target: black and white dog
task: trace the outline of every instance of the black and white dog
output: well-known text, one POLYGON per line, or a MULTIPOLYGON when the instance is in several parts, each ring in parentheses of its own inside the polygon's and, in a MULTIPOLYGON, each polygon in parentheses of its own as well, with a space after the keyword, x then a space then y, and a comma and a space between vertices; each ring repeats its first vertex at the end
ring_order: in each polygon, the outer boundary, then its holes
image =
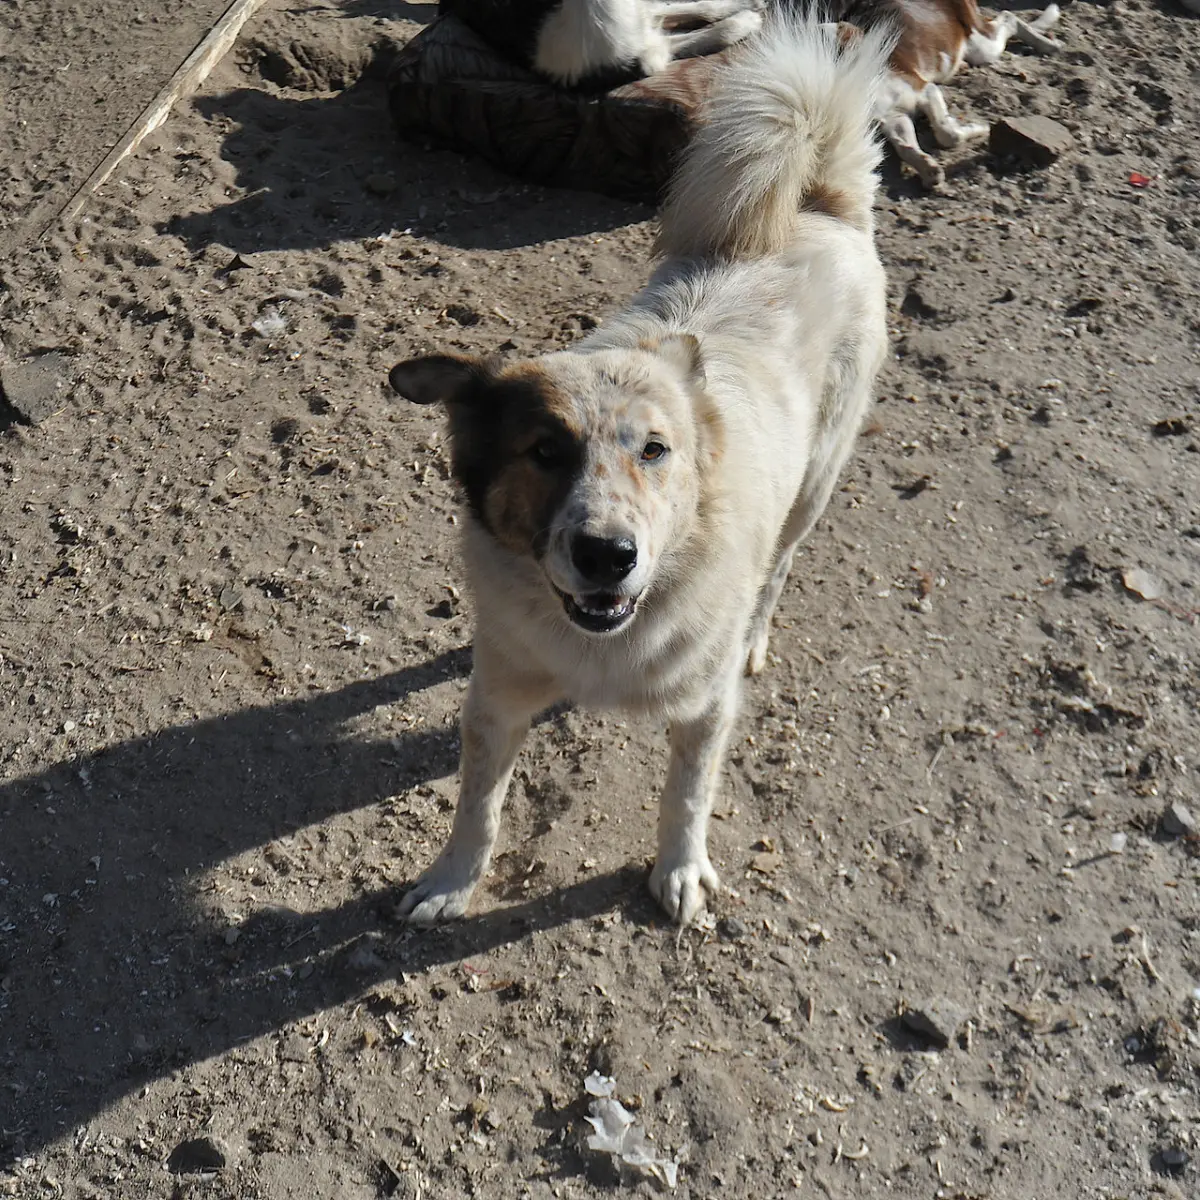
POLYGON ((500 53, 558 85, 583 90, 602 90, 659 72, 674 60, 721 51, 758 31, 762 25, 761 0, 440 0, 438 12, 454 16, 500 53))

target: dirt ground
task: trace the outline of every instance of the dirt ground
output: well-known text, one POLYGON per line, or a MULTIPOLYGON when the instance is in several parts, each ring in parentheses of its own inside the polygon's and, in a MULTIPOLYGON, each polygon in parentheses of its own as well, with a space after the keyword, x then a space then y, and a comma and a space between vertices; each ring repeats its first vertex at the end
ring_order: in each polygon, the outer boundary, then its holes
POLYGON ((395 923, 394 901, 446 835, 455 793, 456 717, 470 663, 470 599, 457 591, 456 514, 438 415, 397 402, 383 386, 391 363, 427 348, 536 352, 568 343, 630 295, 646 275, 651 211, 522 185, 473 162, 392 139, 380 63, 433 9, 378 0, 267 6, 212 77, 65 231, 36 234, 223 5, 188 3, 185 21, 127 0, 10 0, 0 17, 0 368, 9 388, 41 387, 50 415, 0 431, 0 1196, 244 1200, 655 1195, 658 1188, 586 1148, 584 1077, 599 1069, 681 1172, 676 1195, 988 1199, 1190 1197, 1200 1184, 1200 840, 1176 805, 1200 806, 1200 21, 1151 0, 1068 7, 1057 60, 1013 54, 951 87, 953 109, 983 119, 1031 111, 1064 122, 1076 144, 1052 169, 1005 175, 982 146, 956 153, 946 191, 926 196, 890 162, 879 206, 881 248, 891 276, 894 347, 871 428, 784 595, 769 671, 752 683, 713 825, 713 858, 727 886, 706 928, 679 933, 659 918, 645 888, 665 736, 614 714, 551 713, 529 739, 512 791, 498 860, 466 921, 425 933, 395 923))

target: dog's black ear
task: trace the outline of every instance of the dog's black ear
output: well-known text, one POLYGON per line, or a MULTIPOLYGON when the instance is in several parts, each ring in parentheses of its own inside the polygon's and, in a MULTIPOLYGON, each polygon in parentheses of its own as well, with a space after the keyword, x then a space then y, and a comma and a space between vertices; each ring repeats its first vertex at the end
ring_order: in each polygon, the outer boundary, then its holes
POLYGON ((389 373, 389 383, 393 390, 405 399, 420 405, 452 402, 463 397, 468 389, 488 379, 491 373, 487 364, 478 359, 463 356, 433 355, 408 360, 393 367, 389 373))
POLYGON ((699 340, 694 334, 679 332, 657 339, 641 342, 642 347, 674 365, 690 382, 699 387, 705 384, 705 371, 702 348, 699 340))

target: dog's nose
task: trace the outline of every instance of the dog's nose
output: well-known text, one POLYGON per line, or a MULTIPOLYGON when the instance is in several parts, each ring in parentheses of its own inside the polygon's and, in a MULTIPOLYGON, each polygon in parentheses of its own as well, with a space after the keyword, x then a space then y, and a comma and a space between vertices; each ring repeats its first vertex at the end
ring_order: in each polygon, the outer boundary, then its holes
POLYGON ((579 533, 572 541, 571 554, 573 564, 582 577, 590 584, 600 587, 612 586, 626 577, 633 569, 637 560, 637 546, 630 537, 603 538, 579 533))

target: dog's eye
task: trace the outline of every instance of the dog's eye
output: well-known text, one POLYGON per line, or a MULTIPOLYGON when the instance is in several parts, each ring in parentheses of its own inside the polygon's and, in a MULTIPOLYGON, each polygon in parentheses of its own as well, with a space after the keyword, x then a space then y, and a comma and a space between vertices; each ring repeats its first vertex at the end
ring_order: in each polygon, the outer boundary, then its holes
POLYGON ((641 456, 642 461, 647 462, 652 462, 662 459, 667 453, 667 447, 658 441, 650 440, 644 447, 641 456))
POLYGON ((539 464, 546 467, 552 467, 557 465, 562 461, 564 454, 562 446, 556 439, 549 437, 539 439, 531 448, 530 453, 533 459, 539 464))

